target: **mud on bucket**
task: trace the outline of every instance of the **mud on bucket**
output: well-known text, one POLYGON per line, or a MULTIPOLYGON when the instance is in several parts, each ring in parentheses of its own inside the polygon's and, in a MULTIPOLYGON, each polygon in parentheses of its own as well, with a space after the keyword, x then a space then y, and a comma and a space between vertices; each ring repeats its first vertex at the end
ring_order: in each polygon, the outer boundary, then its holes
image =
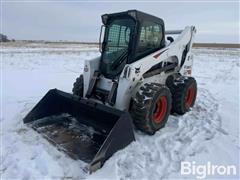
POLYGON ((89 100, 82 99, 77 96, 54 89, 49 91, 31 111, 27 115, 23 120, 24 122, 28 124, 61 150, 67 153, 71 157, 75 159, 79 159, 89 163, 89 171, 92 172, 101 167, 105 161, 117 151, 123 148, 135 140, 134 136, 131 116, 127 112, 123 112, 104 105, 93 102, 89 100))

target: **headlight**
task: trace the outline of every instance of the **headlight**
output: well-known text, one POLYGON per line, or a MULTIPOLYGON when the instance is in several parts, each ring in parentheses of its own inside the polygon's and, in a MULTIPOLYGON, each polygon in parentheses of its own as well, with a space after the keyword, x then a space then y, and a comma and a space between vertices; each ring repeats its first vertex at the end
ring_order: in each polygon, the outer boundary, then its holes
POLYGON ((102 15, 102 21, 105 26, 106 24, 108 19, 108 15, 107 14, 103 14, 105 15, 102 15))
POLYGON ((132 16, 135 20, 137 17, 136 10, 130 10, 129 12, 128 10, 128 15, 132 16))

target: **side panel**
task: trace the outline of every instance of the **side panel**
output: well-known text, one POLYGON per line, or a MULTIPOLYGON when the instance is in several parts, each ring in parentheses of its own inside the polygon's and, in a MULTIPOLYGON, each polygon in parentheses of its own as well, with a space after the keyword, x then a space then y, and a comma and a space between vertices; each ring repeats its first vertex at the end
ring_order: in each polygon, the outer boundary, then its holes
POLYGON ((186 57, 186 59, 183 65, 180 70, 180 73, 185 76, 191 76, 193 63, 193 55, 190 53, 188 53, 186 57))
POLYGON ((191 76, 193 63, 193 60, 192 47, 196 32, 196 29, 193 27, 191 27, 192 31, 191 32, 190 40, 187 46, 189 47, 187 47, 188 49, 188 53, 186 55, 186 59, 180 70, 180 73, 185 76, 191 76))
POLYGON ((99 70, 100 58, 101 57, 98 57, 90 60, 86 60, 84 64, 84 70, 83 74, 84 78, 84 91, 83 96, 84 98, 86 94, 88 89, 91 78, 96 70, 99 70))
POLYGON ((135 86, 137 81, 133 81, 133 79, 129 78, 120 77, 119 80, 117 92, 117 94, 115 106, 118 109, 123 111, 127 111, 128 109, 132 94, 132 92, 135 86))

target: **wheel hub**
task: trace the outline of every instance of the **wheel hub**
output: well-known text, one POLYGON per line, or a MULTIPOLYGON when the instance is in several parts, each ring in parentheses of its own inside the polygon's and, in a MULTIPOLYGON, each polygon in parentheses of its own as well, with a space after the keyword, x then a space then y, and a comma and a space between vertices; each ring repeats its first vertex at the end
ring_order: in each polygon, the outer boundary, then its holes
POLYGON ((153 115, 153 119, 156 123, 160 123, 164 118, 166 114, 167 110, 167 106, 168 106, 167 102, 167 98, 165 96, 161 96, 161 98, 160 96, 156 102, 155 107, 155 109, 153 115))
POLYGON ((188 87, 185 98, 185 104, 186 108, 188 108, 192 106, 193 101, 195 93, 195 90, 193 85, 192 85, 188 87))

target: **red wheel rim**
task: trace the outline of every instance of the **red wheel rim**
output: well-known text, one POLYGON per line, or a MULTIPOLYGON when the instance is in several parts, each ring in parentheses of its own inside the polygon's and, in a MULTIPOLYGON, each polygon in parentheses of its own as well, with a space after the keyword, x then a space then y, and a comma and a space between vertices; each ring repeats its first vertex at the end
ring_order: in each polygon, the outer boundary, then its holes
POLYGON ((167 98, 164 96, 160 96, 162 97, 159 97, 155 105, 155 107, 153 115, 153 119, 156 123, 160 123, 164 118, 166 114, 167 110, 167 98))
POLYGON ((187 92, 185 98, 185 107, 187 108, 191 107, 194 99, 195 94, 195 90, 193 85, 192 85, 188 87, 187 92))

